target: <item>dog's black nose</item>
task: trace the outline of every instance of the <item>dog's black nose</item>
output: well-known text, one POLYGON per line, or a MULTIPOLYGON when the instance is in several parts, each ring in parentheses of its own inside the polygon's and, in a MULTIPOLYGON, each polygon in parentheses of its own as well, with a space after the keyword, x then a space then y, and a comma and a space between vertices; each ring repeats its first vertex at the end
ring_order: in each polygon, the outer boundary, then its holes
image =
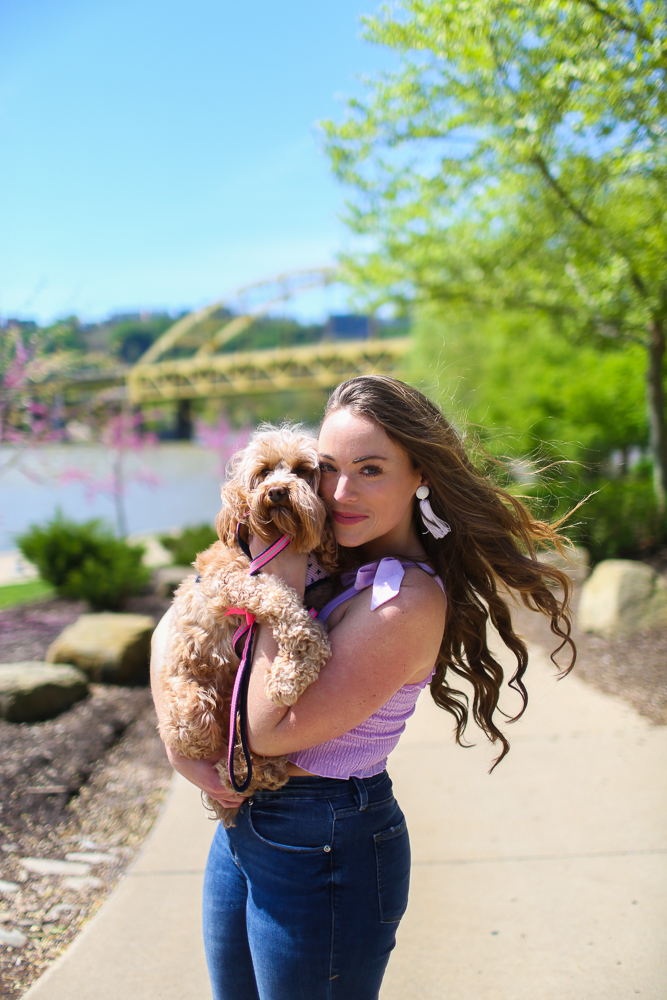
POLYGON ((285 499, 287 495, 287 490, 282 487, 271 487, 268 492, 269 499, 273 502, 279 502, 285 499))

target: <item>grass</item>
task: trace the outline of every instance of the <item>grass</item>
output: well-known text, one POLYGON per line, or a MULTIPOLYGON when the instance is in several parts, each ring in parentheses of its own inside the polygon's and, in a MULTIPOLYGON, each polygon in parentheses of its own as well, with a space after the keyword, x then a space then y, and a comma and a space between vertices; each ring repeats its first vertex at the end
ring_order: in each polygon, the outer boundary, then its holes
POLYGON ((55 596, 55 590, 51 585, 39 579, 24 582, 0 586, 0 609, 33 602, 45 598, 55 596))

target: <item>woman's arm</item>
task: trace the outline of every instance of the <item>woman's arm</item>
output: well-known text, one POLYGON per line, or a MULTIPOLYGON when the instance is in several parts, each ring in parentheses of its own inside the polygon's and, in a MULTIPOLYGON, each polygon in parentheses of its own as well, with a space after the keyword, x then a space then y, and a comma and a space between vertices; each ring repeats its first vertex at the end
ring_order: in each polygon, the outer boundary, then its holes
MULTIPOLYGON (((250 746, 255 752, 268 755, 286 754, 322 743, 348 731, 367 719, 407 682, 425 675, 437 659, 445 621, 445 598, 436 582, 417 569, 407 569, 399 596, 374 611, 370 611, 371 587, 351 600, 342 619, 329 633, 332 655, 319 677, 290 708, 277 707, 264 696, 264 676, 276 653, 276 645, 270 630, 260 627, 256 640, 253 670, 250 679, 248 709, 250 746)), ((283 555, 285 564, 292 558, 287 549, 283 555)), ((283 569, 271 563, 265 571, 283 569)))
MULTIPOLYGON (((224 755, 220 755, 207 759, 193 760, 179 755, 166 746, 167 757, 173 768, 181 774, 189 781, 227 808, 234 808, 242 803, 245 797, 225 789, 214 766, 224 755)), ((152 693, 158 720, 162 718, 164 707, 162 685, 162 673, 168 647, 171 612, 171 607, 158 624, 153 634, 151 645, 151 661, 150 668, 152 693)))

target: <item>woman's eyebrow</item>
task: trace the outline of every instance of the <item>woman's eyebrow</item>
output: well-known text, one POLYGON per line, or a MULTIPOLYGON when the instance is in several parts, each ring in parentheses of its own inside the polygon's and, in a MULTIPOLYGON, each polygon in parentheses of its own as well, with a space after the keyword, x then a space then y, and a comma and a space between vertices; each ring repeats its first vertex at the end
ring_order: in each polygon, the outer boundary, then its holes
MULTIPOLYGON (((365 456, 359 457, 352 460, 352 464, 356 464, 367 461, 373 459, 378 460, 389 461, 385 456, 375 455, 367 455, 365 456)), ((324 453, 319 454, 320 459, 328 459, 331 461, 337 461, 333 458, 334 457, 324 453)))

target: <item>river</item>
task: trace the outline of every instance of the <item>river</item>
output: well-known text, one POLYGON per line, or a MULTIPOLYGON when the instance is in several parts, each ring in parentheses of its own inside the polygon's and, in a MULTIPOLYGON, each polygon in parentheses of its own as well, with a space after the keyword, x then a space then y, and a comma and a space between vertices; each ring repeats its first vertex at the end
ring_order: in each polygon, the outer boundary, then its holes
MULTIPOLYGON (((9 447, 0 447, 0 552, 15 548, 17 536, 34 524, 42 524, 61 510, 64 516, 76 521, 101 518, 116 529, 113 464, 114 453, 98 445, 52 444, 20 453, 9 447)), ((122 497, 129 533, 152 532, 207 522, 212 524, 220 506, 220 485, 224 477, 224 464, 230 453, 187 442, 163 442, 126 455, 124 459, 125 486, 122 497)))

